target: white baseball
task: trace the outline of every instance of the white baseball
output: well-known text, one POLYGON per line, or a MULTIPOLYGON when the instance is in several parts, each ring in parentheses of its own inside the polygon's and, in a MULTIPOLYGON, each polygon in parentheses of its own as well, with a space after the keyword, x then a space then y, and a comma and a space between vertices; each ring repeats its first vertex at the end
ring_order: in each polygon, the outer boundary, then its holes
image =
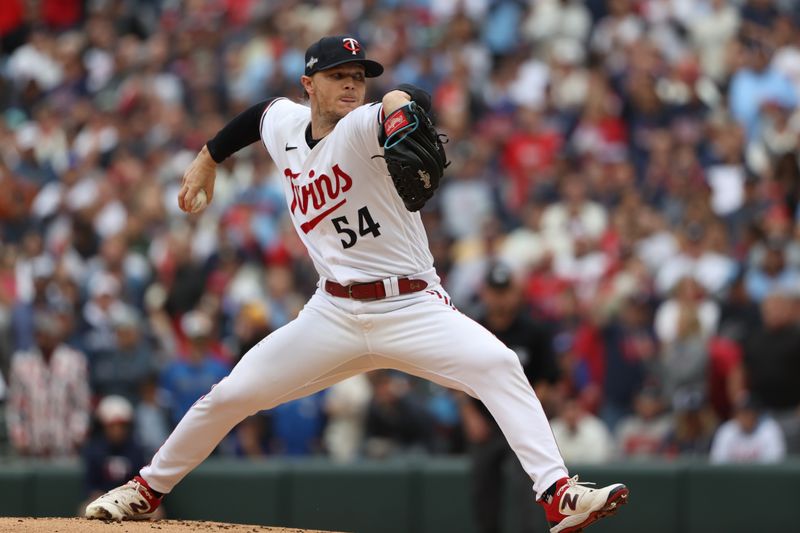
POLYGON ((191 212, 196 213, 200 211, 206 207, 208 203, 208 198, 205 190, 201 189, 197 194, 192 201, 191 206, 191 212))

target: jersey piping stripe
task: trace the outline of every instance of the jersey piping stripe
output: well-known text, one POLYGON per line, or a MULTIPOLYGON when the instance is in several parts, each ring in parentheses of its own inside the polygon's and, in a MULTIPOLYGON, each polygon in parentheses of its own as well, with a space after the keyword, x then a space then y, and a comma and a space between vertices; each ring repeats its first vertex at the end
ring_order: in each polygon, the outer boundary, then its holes
POLYGON ((345 198, 330 208, 319 214, 310 220, 301 224, 301 228, 304 233, 308 233, 321 221, 328 215, 346 203, 346 198, 345 198))
POLYGON ((261 117, 259 125, 259 136, 261 139, 262 143, 269 153, 268 148, 262 134, 263 130, 263 124, 266 116, 268 112, 274 103, 285 98, 281 97, 278 98, 274 98, 266 107, 261 117))

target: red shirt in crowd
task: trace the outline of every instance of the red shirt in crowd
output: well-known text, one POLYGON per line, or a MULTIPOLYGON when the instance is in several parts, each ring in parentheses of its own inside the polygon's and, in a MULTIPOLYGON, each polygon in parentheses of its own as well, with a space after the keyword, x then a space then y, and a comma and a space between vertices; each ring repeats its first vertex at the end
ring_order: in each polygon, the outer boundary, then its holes
POLYGON ((24 10, 22 0, 3 0, 3 7, 0 11, 0 36, 5 35, 16 29, 22 25, 24 16, 24 10))
POLYGON ((82 6, 83 2, 80 0, 41 0, 41 12, 42 18, 47 25, 52 28, 68 28, 77 25, 81 18, 82 14, 82 6))
POLYGON ((518 132, 511 136, 506 144, 502 157, 503 166, 512 180, 512 194, 509 200, 510 206, 513 210, 521 207, 535 187, 542 174, 552 169, 557 154, 563 142, 561 134, 554 130, 543 130, 534 132, 518 132))

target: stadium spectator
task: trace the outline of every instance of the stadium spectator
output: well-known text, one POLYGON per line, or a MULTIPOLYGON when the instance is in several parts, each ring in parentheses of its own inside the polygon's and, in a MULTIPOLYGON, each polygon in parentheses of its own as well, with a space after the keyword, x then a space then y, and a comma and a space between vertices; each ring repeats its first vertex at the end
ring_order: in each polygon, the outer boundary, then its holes
POLYGON ((162 274, 168 282, 165 309, 172 318, 180 317, 196 308, 203 295, 206 284, 206 276, 202 265, 192 257, 192 251, 190 243, 190 231, 186 228, 181 230, 177 230, 170 235, 163 251, 165 256, 161 264, 162 274))
POLYGON ((326 390, 310 396, 284 403, 266 413, 270 419, 271 431, 269 449, 272 454, 290 456, 305 456, 321 454, 323 449, 323 431, 325 423, 325 402, 326 390))
POLYGON ((775 292, 766 297, 761 305, 763 326, 752 330, 745 340, 742 367, 744 385, 761 405, 766 410, 778 421, 786 438, 791 453, 800 453, 800 415, 797 411, 800 407, 800 330, 795 312, 795 296, 785 292, 775 292))
POLYGON ((606 324, 601 324, 598 333, 602 346, 604 363, 602 392, 603 402, 600 416, 614 434, 618 421, 634 412, 634 399, 637 393, 644 386, 648 368, 656 360, 658 346, 652 330, 649 302, 640 294, 632 294, 627 296, 620 302, 618 310, 613 311, 606 324))
POLYGON ((709 378, 709 362, 708 337, 701 333, 697 316, 690 307, 680 310, 677 338, 663 346, 658 361, 657 378, 663 391, 664 397, 668 404, 672 403, 676 394, 689 391, 699 392, 706 396, 709 378))
POLYGON ((789 291, 800 286, 800 270, 786 264, 785 249, 788 244, 780 241, 770 241, 766 243, 764 253, 758 266, 751 267, 745 275, 745 284, 748 295, 754 302, 759 303, 769 294, 774 292, 789 291))
MULTIPOLYGON (((49 255, 42 254, 30 260, 30 273, 32 289, 32 295, 26 297, 23 282, 18 286, 14 305, 11 311, 12 332, 15 344, 18 349, 28 349, 34 346, 34 338, 33 323, 35 314, 39 311, 46 310, 50 305, 47 293, 49 287, 55 273, 55 263, 49 255)), ((20 260, 17 265, 24 268, 24 263, 20 260)))
POLYGON ((761 319, 759 305, 752 301, 745 288, 744 275, 740 274, 734 280, 728 290, 725 298, 722 302, 720 308, 720 318, 717 332, 721 336, 741 344, 749 330, 760 327, 761 319))
POLYGON ((685 337, 687 333, 685 329, 689 315, 694 319, 697 332, 702 338, 707 338, 716 331, 720 313, 719 306, 712 300, 706 298, 703 289, 694 278, 688 276, 680 279, 673 292, 673 296, 662 303, 656 311, 654 318, 655 331, 661 344, 671 344, 680 337, 685 337), (684 330, 680 331, 683 325, 684 330))
POLYGON ((615 438, 618 456, 627 459, 651 459, 656 457, 661 453, 672 427, 672 420, 665 412, 665 408, 661 392, 653 387, 647 386, 637 393, 634 399, 634 412, 620 421, 615 431, 615 438))
POLYGON ((142 337, 142 325, 136 309, 127 306, 114 309, 111 314, 111 322, 115 335, 115 341, 112 348, 95 353, 90 361, 92 390, 98 396, 118 395, 123 397, 134 405, 138 403, 142 384, 156 368, 155 361, 151 349, 142 337))
POLYGON ((523 23, 523 31, 525 36, 533 41, 549 44, 562 39, 568 39, 578 45, 582 45, 588 37, 591 26, 591 17, 589 12, 582 2, 571 0, 566 1, 554 0, 545 0, 536 3, 523 23))
POLYGON ((145 458, 149 460, 170 434, 171 426, 168 408, 164 399, 159 394, 158 384, 159 380, 158 375, 154 372, 141 381, 134 412, 133 426, 136 440, 140 443, 144 451, 145 458))
POLYGON ((736 401, 734 417, 721 425, 715 434, 712 444, 710 455, 711 462, 716 464, 727 463, 771 463, 778 462, 786 456, 786 444, 780 426, 770 417, 763 412, 763 408, 754 398, 745 394, 736 401))
MULTIPOLYGON (((525 201, 537 192, 553 187, 553 171, 555 167, 556 156, 564 141, 562 133, 544 119, 541 109, 533 107, 523 107, 516 118, 517 126, 507 140, 502 153, 503 168, 510 178, 513 192, 506 201, 512 210, 518 210, 525 201)), ((556 226, 566 214, 559 212, 559 217, 554 222, 556 226)), ((583 212, 569 213, 575 217, 581 217, 583 212)), ((577 208, 583 207, 577 204, 577 208)))
POLYGON ((340 462, 351 462, 360 456, 364 435, 366 414, 372 394, 372 390, 368 378, 362 374, 350 378, 334 385, 328 390, 325 399, 324 409, 328 420, 324 430, 323 441, 328 453, 333 460, 340 462))
POLYGON ((227 439, 221 444, 220 448, 233 448, 228 452, 233 456, 253 459, 264 458, 269 452, 269 445, 271 438, 271 420, 262 412, 253 415, 240 422, 232 432, 235 438, 227 439))
POLYGON ((407 454, 424 453, 432 446, 432 427, 430 423, 430 416, 411 394, 408 378, 390 371, 381 370, 370 373, 373 395, 366 412, 364 454, 371 458, 382 458, 407 454))
MULTIPOLYGON (((740 43, 741 66, 732 76, 730 82, 729 96, 732 116, 744 126, 748 139, 752 139, 763 126, 763 106, 768 103, 775 103, 792 108, 797 105, 796 93, 789 79, 779 72, 769 67, 769 59, 772 52, 759 28, 757 35, 740 43)), ((751 29, 758 25, 750 25, 751 29)))
POLYGON ((181 329, 187 340, 187 351, 184 358, 173 361, 162 371, 160 386, 167 395, 172 424, 176 425, 194 402, 209 391, 211 387, 225 377, 229 370, 228 366, 219 360, 219 355, 211 351, 213 328, 210 317, 202 311, 195 310, 185 314, 181 320, 181 329))
POLYGON ((726 62, 726 48, 735 36, 741 22, 740 13, 736 6, 732 5, 724 0, 711 0, 710 9, 704 12, 701 8, 697 8, 692 19, 688 21, 688 29, 694 46, 700 53, 701 65, 705 74, 718 82, 724 80, 728 74, 726 62))
POLYGON ((598 418, 585 410, 577 398, 573 397, 567 399, 562 406, 558 416, 551 421, 551 427, 562 455, 566 463, 581 464, 602 464, 612 459, 615 451, 613 437, 605 424, 598 418))
POLYGON ((132 425, 134 413, 133 407, 123 396, 110 395, 102 398, 98 404, 95 415, 100 427, 99 433, 88 441, 83 451, 83 456, 85 471, 85 488, 90 500, 125 482, 146 463, 143 450, 133 436, 132 425))
POLYGON ((232 333, 225 343, 227 349, 231 354, 235 354, 235 361, 239 361, 243 355, 251 348, 262 339, 267 336, 272 329, 270 321, 270 317, 263 303, 256 301, 246 303, 240 307, 234 318, 233 329, 232 333))
POLYGON ((658 269, 655 280, 657 290, 662 295, 666 295, 673 290, 677 283, 687 275, 693 276, 708 294, 716 295, 726 287, 735 275, 735 263, 733 259, 709 249, 706 238, 706 231, 700 223, 694 222, 687 225, 683 233, 683 244, 681 252, 667 259, 658 269))
POLYGON ((87 436, 90 414, 90 397, 87 362, 85 355, 63 344, 64 326, 59 316, 52 311, 40 310, 34 315, 34 346, 17 352, 13 355, 9 374, 7 410, 6 415, 11 442, 16 453, 21 456, 42 457, 62 457, 75 455, 87 436))
POLYGON ((682 391, 673 397, 671 429, 663 442, 662 451, 667 457, 681 457, 704 458, 709 454, 713 437, 718 425, 716 417, 708 406, 704 396, 700 391, 682 391))
POLYGON ((114 350, 117 342, 114 327, 113 317, 125 313, 125 304, 120 297, 120 284, 117 278, 106 272, 100 272, 88 280, 88 289, 90 297, 83 308, 82 321, 85 325, 83 334, 88 355, 92 358, 102 352, 110 352, 114 350))
POLYGON ((297 316, 303 305, 303 301, 295 290, 294 274, 289 266, 284 264, 273 264, 267 273, 267 277, 265 281, 266 291, 268 296, 270 321, 273 328, 281 327, 297 316))

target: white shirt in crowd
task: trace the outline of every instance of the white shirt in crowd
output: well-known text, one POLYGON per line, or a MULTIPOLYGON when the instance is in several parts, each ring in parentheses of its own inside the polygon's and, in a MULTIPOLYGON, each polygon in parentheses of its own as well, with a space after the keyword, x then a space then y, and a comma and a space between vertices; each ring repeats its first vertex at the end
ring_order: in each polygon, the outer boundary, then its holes
POLYGON ((745 433, 735 419, 726 422, 720 426, 713 440, 710 458, 711 462, 716 464, 725 463, 765 463, 778 462, 786 456, 786 444, 781 428, 774 420, 768 417, 762 417, 753 433, 745 433))
POLYGON ((323 438, 333 460, 339 462, 349 462, 357 458, 363 437, 366 414, 372 395, 371 385, 366 375, 360 374, 335 384, 329 389, 325 398, 325 408, 328 415, 329 421, 325 429, 323 438))
POLYGON ((677 255, 670 259, 658 270, 655 281, 656 288, 659 294, 666 295, 671 291, 681 278, 691 276, 697 280, 709 294, 718 294, 731 280, 735 272, 736 264, 730 257, 719 254, 715 252, 708 251, 703 253, 700 257, 694 258, 686 254, 677 255))
MULTIPOLYGON (((670 299, 663 302, 656 311, 654 319, 654 326, 657 337, 663 343, 667 343, 675 341, 678 336, 678 328, 681 305, 679 301, 675 299, 670 299)), ((712 300, 705 299, 697 305, 697 315, 700 325, 701 331, 704 337, 710 337, 716 331, 720 315, 720 309, 718 304, 712 300)))
POLYGON ((573 432, 562 418, 555 418, 551 423, 551 427, 560 451, 566 463, 596 464, 605 462, 611 459, 613 454, 613 439, 606 425, 598 418, 587 413, 581 419, 573 432))
POLYGON ((550 240, 583 238, 596 239, 600 238, 607 227, 608 217, 605 208, 596 202, 587 201, 582 206, 576 217, 572 215, 565 204, 561 202, 550 205, 543 212, 541 222, 542 231, 550 240))

